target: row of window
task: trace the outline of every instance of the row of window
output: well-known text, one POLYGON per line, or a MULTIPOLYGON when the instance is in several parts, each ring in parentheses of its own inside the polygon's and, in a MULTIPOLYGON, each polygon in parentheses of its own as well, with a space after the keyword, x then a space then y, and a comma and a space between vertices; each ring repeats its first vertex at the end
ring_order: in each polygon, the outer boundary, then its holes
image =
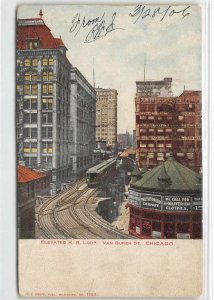
MULTIPOLYGON (((36 67, 38 66, 38 59, 36 58, 31 59, 29 58, 25 58, 23 61, 25 67, 31 66, 36 67)), ((42 66, 48 66, 48 65, 52 66, 54 65, 54 61, 53 57, 43 57, 41 61, 42 62, 42 66)))
MULTIPOLYGON (((37 99, 24 99, 23 105, 24 109, 35 110, 37 109, 37 99)), ((44 98, 46 99, 42 99, 42 109, 52 110, 53 106, 53 98, 44 98)))
MULTIPOLYGON (((38 148, 37 147, 37 142, 24 142, 24 153, 37 153, 38 148)), ((42 152, 45 153, 51 153, 53 152, 53 148, 51 147, 53 147, 51 142, 43 142, 42 145, 42 152)))
MULTIPOLYGON (((36 84, 27 84, 25 85, 24 86, 24 95, 37 95, 38 93, 38 85, 36 84)), ((42 94, 48 94, 46 95, 53 94, 53 84, 42 84, 42 94)))
MULTIPOLYGON (((170 156, 170 153, 157 153, 149 152, 151 153, 146 154, 148 153, 140 153, 140 157, 143 158, 155 159, 156 158, 158 160, 164 160, 170 156)), ((176 154, 177 158, 184 158, 185 156, 190 160, 194 159, 195 155, 196 154, 191 152, 185 153, 181 152, 177 152, 176 154)))
MULTIPOLYGON (((35 138, 36 140, 37 136, 37 128, 24 128, 24 138, 35 138)), ((42 127, 42 138, 52 138, 53 134, 53 130, 52 127, 42 127)))
MULTIPOLYGON (((27 81, 37 81, 38 77, 38 73, 36 72, 26 72, 24 75, 24 80, 27 81)), ((46 71, 42 73, 42 80, 46 81, 49 80, 53 80, 53 72, 46 72, 46 71)))

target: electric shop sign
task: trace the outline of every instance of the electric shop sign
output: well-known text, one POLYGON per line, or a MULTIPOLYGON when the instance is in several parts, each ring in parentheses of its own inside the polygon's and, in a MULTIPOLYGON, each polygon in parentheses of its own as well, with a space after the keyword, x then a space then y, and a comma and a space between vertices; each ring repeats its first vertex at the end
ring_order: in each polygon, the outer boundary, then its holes
POLYGON ((129 203, 135 206, 136 207, 147 209, 155 210, 170 211, 180 211, 180 212, 184 211, 188 212, 189 211, 201 211, 202 209, 202 201, 201 197, 185 196, 164 196, 156 195, 144 194, 130 190, 129 193, 129 203))
POLYGON ((144 194, 130 190, 129 193, 129 203, 133 205, 140 208, 156 210, 161 210, 161 196, 155 195, 144 194))

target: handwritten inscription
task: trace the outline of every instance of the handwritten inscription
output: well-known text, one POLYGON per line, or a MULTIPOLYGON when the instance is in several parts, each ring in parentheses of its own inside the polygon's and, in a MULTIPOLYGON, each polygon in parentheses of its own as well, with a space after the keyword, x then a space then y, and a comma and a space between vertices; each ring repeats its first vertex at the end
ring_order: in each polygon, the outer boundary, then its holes
POLYGON ((153 18, 160 17, 160 22, 161 22, 167 17, 171 17, 175 15, 181 15, 182 18, 184 18, 191 14, 190 13, 188 10, 189 10, 190 6, 186 6, 185 8, 179 10, 175 9, 170 5, 165 9, 161 8, 162 7, 157 7, 153 9, 152 8, 148 8, 144 5, 138 5, 133 9, 135 10, 128 15, 132 18, 133 18, 133 22, 134 24, 138 22, 140 20, 142 20, 146 18, 153 18))
POLYGON ((71 26, 69 31, 70 33, 74 33, 74 36, 77 36, 81 30, 89 28, 89 33, 88 31, 84 40, 84 43, 88 43, 93 42, 97 40, 106 36, 112 32, 119 29, 124 29, 116 27, 116 18, 117 14, 115 11, 112 15, 109 23, 106 21, 105 16, 105 11, 102 16, 96 17, 92 19, 87 19, 84 15, 83 19, 79 13, 75 15, 72 21, 72 26, 71 26))

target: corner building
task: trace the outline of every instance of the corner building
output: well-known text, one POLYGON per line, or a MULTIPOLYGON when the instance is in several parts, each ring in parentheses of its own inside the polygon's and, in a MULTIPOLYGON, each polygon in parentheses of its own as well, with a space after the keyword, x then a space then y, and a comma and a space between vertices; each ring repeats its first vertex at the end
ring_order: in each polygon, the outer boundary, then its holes
MULTIPOLYGON (((67 49, 64 44, 61 38, 54 38, 49 28, 47 27, 42 18, 37 18, 33 19, 21 19, 17 20, 17 151, 18 161, 24 161, 26 166, 43 170, 52 170, 52 195, 61 189, 61 183, 69 181, 74 177, 78 177, 77 170, 74 164, 76 160, 77 152, 76 141, 74 135, 76 131, 74 119, 76 118, 77 111, 72 109, 72 102, 78 95, 71 95, 71 86, 72 66, 66 56, 67 49)), ((84 79, 86 87, 88 84, 85 78, 84 79)), ((93 94, 95 104, 95 91, 93 94)))
POLYGON ((117 147, 117 94, 118 96, 117 90, 113 89, 108 89, 96 88, 96 123, 96 140, 99 141, 105 141, 107 142, 107 146, 111 146, 114 149, 118 148, 117 147))
MULTIPOLYGON (((173 152, 177 160, 197 172, 201 170, 202 160, 201 125, 201 91, 184 91, 179 97, 172 97, 170 88, 166 85, 165 96, 162 96, 164 93, 152 92, 152 87, 150 92, 146 93, 142 88, 142 83, 137 82, 137 91, 135 100, 136 116, 136 154, 138 163, 141 168, 145 163, 150 169, 162 162, 173 152), (169 92, 166 94, 167 88, 169 92)), ((147 82, 150 88, 149 82, 147 82)))
POLYGON ((137 237, 144 239, 158 238, 159 239, 202 239, 202 181, 201 176, 178 162, 173 157, 169 157, 165 162, 149 171, 144 170, 139 180, 140 173, 132 174, 132 180, 130 184, 128 206, 130 210, 129 227, 129 233, 137 237))

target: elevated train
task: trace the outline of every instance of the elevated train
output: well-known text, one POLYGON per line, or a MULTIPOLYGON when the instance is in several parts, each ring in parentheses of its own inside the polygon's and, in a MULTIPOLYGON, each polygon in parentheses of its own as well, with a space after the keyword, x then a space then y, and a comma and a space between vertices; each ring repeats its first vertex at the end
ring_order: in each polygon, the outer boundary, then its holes
POLYGON ((88 187, 96 187, 101 183, 107 180, 107 178, 113 177, 112 176, 115 171, 116 173, 116 162, 117 162, 116 158, 111 158, 109 159, 104 161, 97 165, 90 168, 86 173, 86 182, 88 185, 88 187))

